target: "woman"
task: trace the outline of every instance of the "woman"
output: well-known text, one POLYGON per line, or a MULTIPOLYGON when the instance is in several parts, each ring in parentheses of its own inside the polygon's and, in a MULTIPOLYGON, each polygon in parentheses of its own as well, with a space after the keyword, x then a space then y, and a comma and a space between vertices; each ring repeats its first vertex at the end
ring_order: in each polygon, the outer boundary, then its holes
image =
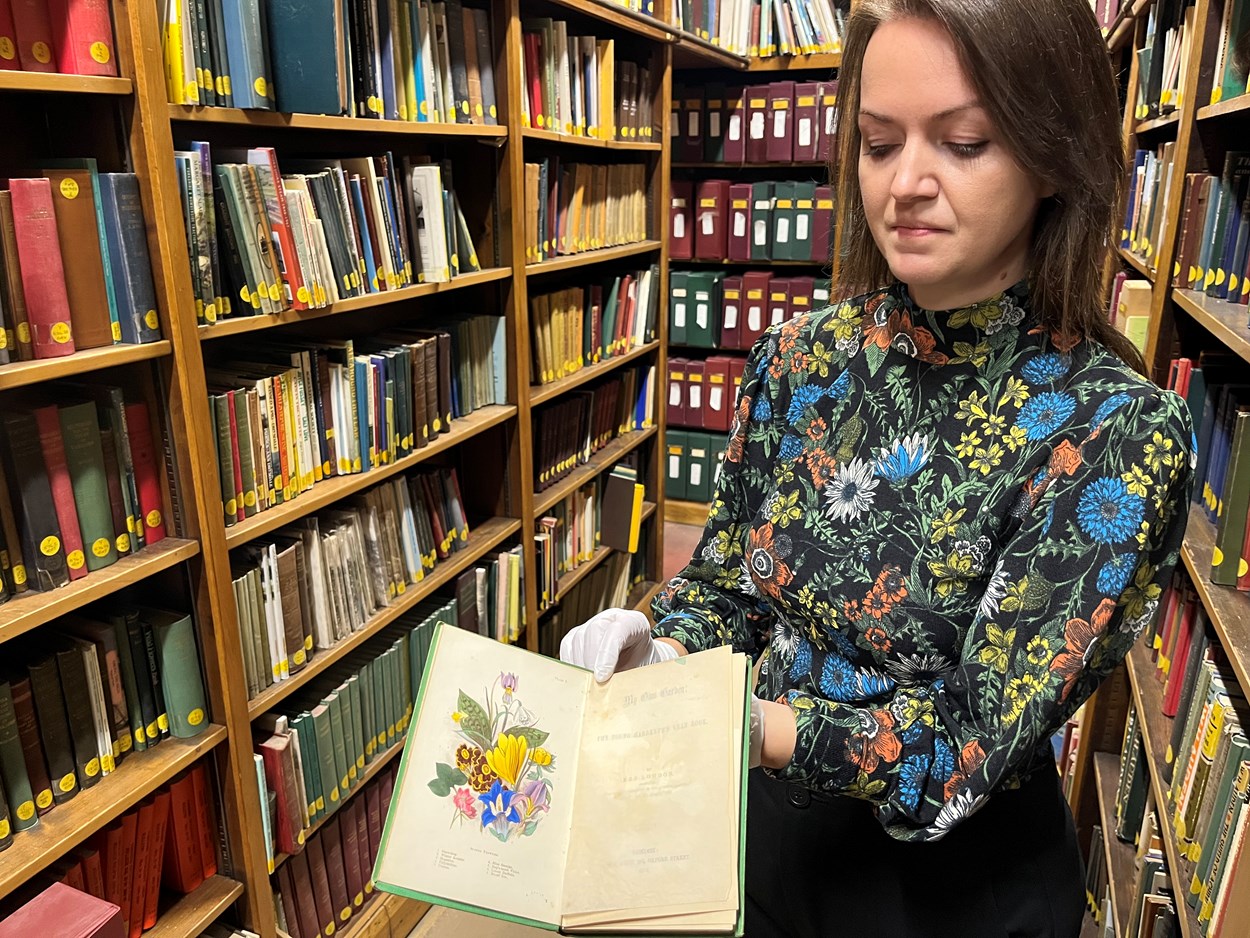
POLYGON ((841 80, 839 222, 843 236, 842 293, 869 292, 774 329, 752 350, 708 524, 693 559, 656 601, 654 630, 639 613, 611 609, 566 635, 560 654, 608 678, 610 672, 726 643, 762 657, 753 705, 752 755, 763 763, 748 785, 747 936, 1076 936, 1083 904, 1081 860, 1048 740, 1116 665, 1151 619, 1177 560, 1191 481, 1191 432, 1183 401, 1139 376, 1140 356, 1107 323, 1098 284, 1124 176, 1115 87, 1095 21, 1085 0, 861 0, 848 23, 841 80))

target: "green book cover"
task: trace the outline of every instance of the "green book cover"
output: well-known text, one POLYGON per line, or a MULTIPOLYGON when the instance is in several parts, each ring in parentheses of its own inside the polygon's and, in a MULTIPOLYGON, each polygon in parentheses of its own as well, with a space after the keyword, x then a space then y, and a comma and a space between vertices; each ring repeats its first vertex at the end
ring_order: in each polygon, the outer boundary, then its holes
POLYGON ((332 724, 329 706, 322 703, 311 708, 309 712, 313 721, 317 752, 319 773, 321 781, 320 788, 326 804, 325 809, 328 813, 333 813, 341 799, 337 764, 334 752, 332 724))
POLYGON ((669 273, 669 341, 671 345, 689 345, 688 335, 690 320, 690 310, 689 279, 696 275, 686 271, 673 271, 669 273))
POLYGON ((795 241, 794 237, 796 213, 795 207, 796 193, 796 183, 779 181, 773 184, 774 200, 774 214, 772 232, 772 249, 771 260, 795 260, 795 241))
POLYGON ((13 828, 19 832, 38 826, 39 819, 30 785, 17 725, 10 684, 5 681, 0 683, 0 774, 2 774, 10 808, 13 828))
POLYGON ((750 260, 755 261, 765 261, 774 259, 772 252, 774 201, 773 182, 763 181, 754 183, 752 189, 752 202, 750 244, 750 260))
POLYGON ((338 693, 334 692, 323 698, 322 702, 329 710, 332 744, 333 761, 337 786, 341 798, 345 800, 351 787, 351 780, 349 774, 348 743, 343 721, 344 701, 338 693))
POLYGON ((143 751, 148 747, 148 743, 134 662, 128 638, 124 614, 109 616, 109 624, 113 628, 117 649, 123 687, 126 700, 128 719, 135 751, 143 751))
POLYGON ((342 728, 345 747, 347 790, 354 789, 360 780, 356 760, 357 749, 355 712, 354 702, 350 689, 345 682, 335 688, 340 709, 339 715, 342 728))
POLYGON ((236 432, 240 457, 240 478, 235 481, 236 495, 244 509, 245 517, 252 517, 258 510, 256 493, 257 481, 252 439, 252 430, 246 390, 240 389, 228 393, 234 404, 236 432))
POLYGON ((191 738, 203 732, 208 726, 207 702, 192 619, 189 614, 149 608, 145 608, 142 613, 144 619, 152 629, 156 644, 158 661, 162 679, 161 688, 170 725, 170 734, 176 738, 191 738))
POLYGON ((1240 556, 1246 530, 1247 514, 1250 509, 1250 411, 1241 411, 1236 416, 1222 501, 1222 514, 1218 520, 1212 560, 1211 582, 1222 586, 1235 586, 1239 575, 1240 556))
POLYGON ((348 691, 349 700, 351 707, 352 731, 354 766, 359 776, 363 774, 365 766, 365 745, 363 703, 360 682, 358 676, 354 674, 346 680, 345 685, 348 691))
POLYGON ((307 805, 310 823, 315 823, 326 814, 325 800, 321 787, 319 756, 317 746, 315 725, 308 711, 303 711, 297 716, 290 719, 290 726, 298 739, 301 767, 308 804, 307 805))
POLYGON ((57 408, 84 549, 86 565, 90 572, 112 565, 118 558, 114 536, 112 512, 109 498, 96 404, 87 402, 57 408))
MULTIPOLYGON (((600 359, 610 356, 613 352, 613 338, 615 334, 620 292, 621 279, 618 275, 614 279, 605 302, 602 317, 602 325, 597 353, 600 359)), ((674 341, 670 336, 670 341, 674 341)))
POLYGON ((367 765, 373 761, 377 753, 374 685, 373 680, 374 660, 370 659, 361 666, 358 672, 362 706, 361 710, 365 760, 367 765))
POLYGON ((797 260, 811 260, 816 183, 812 182, 799 182, 794 184, 795 212, 791 258, 797 260))

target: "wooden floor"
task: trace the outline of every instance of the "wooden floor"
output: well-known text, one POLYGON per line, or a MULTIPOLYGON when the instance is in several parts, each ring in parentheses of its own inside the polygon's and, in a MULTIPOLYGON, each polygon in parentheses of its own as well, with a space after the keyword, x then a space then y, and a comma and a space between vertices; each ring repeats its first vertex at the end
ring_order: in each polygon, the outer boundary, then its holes
POLYGON ((429 910, 408 938, 477 938, 534 938, 541 935, 552 935, 550 932, 496 920, 491 918, 435 906, 429 910))
POLYGON ((703 530, 702 526, 665 522, 664 543, 663 580, 669 579, 689 563, 703 530))

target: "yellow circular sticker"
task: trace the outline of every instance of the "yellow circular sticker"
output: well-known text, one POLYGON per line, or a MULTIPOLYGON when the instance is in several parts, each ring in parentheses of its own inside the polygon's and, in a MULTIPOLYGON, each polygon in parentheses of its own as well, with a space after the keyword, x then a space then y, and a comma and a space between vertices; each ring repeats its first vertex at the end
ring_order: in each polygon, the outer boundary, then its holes
POLYGON ((351 915, 351 907, 344 907, 339 914, 340 921, 345 922, 349 920, 351 915))
POLYGON ((268 97, 268 92, 266 80, 263 76, 260 76, 255 79, 253 86, 255 91, 260 97, 268 97))
POLYGON ((337 789, 333 789, 331 792, 330 797, 331 802, 337 802, 339 799, 339 794, 337 789))
POLYGON ((154 722, 147 725, 145 729, 147 740, 156 739, 159 735, 159 726, 154 722))
POLYGON ((40 550, 46 556, 50 557, 55 555, 60 549, 60 540, 54 535, 49 535, 42 540, 40 544, 40 550))
POLYGON ((245 284, 240 290, 240 295, 241 299, 245 302, 250 302, 250 294, 249 289, 245 284))
POLYGON ((169 728, 168 713, 163 713, 158 716, 157 721, 158 728, 162 732, 168 732, 169 728))
POLYGON ((36 804, 39 809, 45 810, 51 806, 53 802, 53 795, 50 788, 42 791, 36 796, 36 804))
POLYGON ((84 769, 85 773, 88 777, 94 777, 100 773, 100 760, 97 758, 92 758, 86 765, 84 769))
POLYGON ((31 336, 28 322, 20 322, 17 327, 17 333, 19 341, 23 343, 29 343, 31 340, 31 336))
POLYGON ((74 773, 69 773, 62 777, 58 783, 60 790, 64 793, 68 793, 74 790, 76 783, 76 779, 74 773))
POLYGON ((77 570, 83 568, 85 561, 85 556, 82 550, 74 550, 69 553, 66 558, 67 566, 72 570, 77 570))
POLYGON ((64 344, 70 341, 71 337, 71 329, 69 324, 65 322, 59 322, 52 325, 51 334, 53 340, 59 344, 64 344))
POLYGON ((129 752, 133 745, 132 738, 130 733, 127 733, 122 736, 118 742, 118 747, 120 752, 123 753, 129 752))
POLYGON ((330 938, 335 932, 336 927, 334 922, 329 922, 326 926, 324 930, 326 938, 330 938))
POLYGON ((193 726, 197 726, 201 724, 205 718, 205 714, 203 708, 194 708, 187 716, 187 722, 193 726))
POLYGON ((19 820, 24 822, 29 820, 34 816, 36 808, 33 800, 27 800, 18 806, 15 812, 19 820))
POLYGON ((292 657, 296 666, 301 666, 306 662, 307 658, 305 651, 301 648, 294 653, 292 657))
POLYGON ((0 58, 11 62, 16 56, 16 50, 13 41, 8 37, 0 37, 0 58))
POLYGON ((356 907, 362 905, 364 897, 363 893, 359 892, 354 896, 353 903, 356 907))
POLYGON ((246 507, 254 507, 256 503, 256 494, 254 490, 248 490, 244 496, 244 503, 246 507))
POLYGON ((309 290, 306 286, 302 286, 296 291, 297 298, 300 302, 305 304, 309 303, 311 296, 309 290))
POLYGON ((120 342, 122 338, 122 331, 119 323, 113 322, 111 326, 112 337, 115 342, 120 342))
POLYGON ((32 52, 36 60, 42 64, 48 64, 51 60, 51 50, 48 44, 42 41, 38 41, 32 44, 32 52))
POLYGON ((162 521, 162 517, 159 510, 154 509, 148 513, 145 519, 147 527, 151 528, 155 528, 161 525, 162 521))
MULTIPOLYGON (((151 329, 156 329, 159 325, 158 315, 155 309, 149 309, 144 316, 144 323, 151 329)), ((213 314, 215 318, 215 309, 213 314)))
POLYGON ((129 551, 130 547, 129 537, 127 533, 123 533, 117 537, 116 544, 118 551, 124 553, 129 551))
POLYGON ((280 288, 277 284, 270 284, 268 291, 268 295, 271 300, 275 302, 281 301, 282 296, 282 292, 280 288))
POLYGON ((98 41, 91 44, 89 52, 92 58, 99 64, 107 64, 111 57, 110 50, 106 43, 98 41))
POLYGON ((63 197, 70 200, 77 198, 80 190, 77 181, 72 178, 65 178, 60 183, 59 189, 63 197))
POLYGON ((305 832, 301 830, 297 836, 297 843, 301 846, 303 846, 305 842, 305 832))
POLYGON ((237 502, 235 498, 231 498, 226 502, 225 509, 225 514, 229 516, 237 516, 237 502))
POLYGON ((6 818, 0 821, 0 839, 7 838, 10 834, 10 821, 6 818))
MULTIPOLYGON (((210 303, 205 306, 205 321, 211 324, 217 322, 217 308, 215 303, 210 303)), ((150 327, 156 328, 155 323, 150 327)))
POLYGON ((109 541, 106 537, 102 537, 95 540, 92 546, 92 552, 96 557, 101 558, 105 557, 109 552, 111 546, 109 541))
POLYGON ((8 348, 8 330, 0 328, 0 349, 8 348))
POLYGON ((13 577, 15 584, 20 585, 24 584, 27 580, 27 575, 24 565, 16 565, 13 569, 13 577))

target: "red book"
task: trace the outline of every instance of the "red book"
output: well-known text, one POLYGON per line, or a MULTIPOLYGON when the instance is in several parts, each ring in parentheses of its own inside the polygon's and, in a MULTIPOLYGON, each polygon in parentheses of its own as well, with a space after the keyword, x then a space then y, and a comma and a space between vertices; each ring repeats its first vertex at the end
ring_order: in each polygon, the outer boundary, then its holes
POLYGON ((1182 617, 1167 681, 1165 685, 1162 707, 1162 712, 1169 717, 1175 717, 1179 704, 1179 699, 1192 640, 1192 635, 1196 617, 1196 602, 1193 610, 1187 610, 1188 614, 1182 617))
POLYGON ((793 119, 794 105, 795 83, 791 81, 779 81, 769 85, 766 151, 766 159, 770 162, 789 162, 793 161, 794 123, 793 119))
POLYGON ((1246 535, 1241 550, 1239 570, 1245 571, 1238 578, 1236 585, 1237 590, 1250 590, 1250 517, 1248 517, 1246 535))
POLYGON ((767 129, 769 85, 747 87, 746 92, 746 132, 745 161, 752 163, 766 162, 767 158, 768 135, 767 129))
POLYGON ((203 877, 207 879, 217 873, 217 860, 218 852, 216 844, 218 829, 217 813, 207 775, 205 764, 202 760, 194 766, 190 772, 195 802, 197 809, 195 813, 200 849, 200 859, 203 877))
MULTIPOLYGON (((272 230, 280 245, 282 262, 290 296, 288 302, 291 307, 298 310, 307 309, 311 298, 298 260, 286 198, 275 199, 277 212, 268 216, 272 230)), ((249 150, 248 161, 254 165, 268 166, 276 186, 281 186, 281 175, 275 151, 272 147, 261 147, 249 150)))
POLYGON ((747 121, 745 88, 731 89, 726 96, 727 121, 725 130, 724 159, 725 163, 742 163, 746 158, 746 143, 747 121))
POLYGON ((13 179, 9 181, 22 285, 27 307, 27 315, 35 357, 39 359, 66 356, 75 352, 67 291, 49 179, 13 179))
POLYGON ((120 846, 120 854, 122 871, 119 884, 120 892, 117 902, 127 923, 127 934, 129 934, 133 904, 133 893, 135 876, 138 817, 138 812, 133 810, 122 817, 122 836, 120 846))
POLYGON ((82 892, 86 892, 85 878, 81 863, 75 861, 64 865, 64 872, 59 882, 71 887, 82 892))
POLYGON ((163 505, 156 452, 146 403, 126 403, 125 416, 132 454, 132 458, 145 535, 145 544, 150 547, 167 536, 163 514, 163 505))
POLYGON ((790 279, 790 318, 794 318, 811 312, 813 308, 812 303, 812 293, 814 286, 814 278, 808 277, 800 277, 790 279))
POLYGON ((18 43, 18 55, 23 69, 28 71, 52 73, 57 71, 47 0, 10 0, 18 43))
POLYGON ((154 800, 148 799, 141 803, 137 811, 138 819, 135 846, 135 853, 129 895, 129 910, 127 916, 129 938, 140 938, 143 930, 146 905, 146 891, 149 878, 147 860, 152 851, 156 809, 154 800))
POLYGON ((68 569, 69 579, 74 580, 86 576, 87 570, 70 475, 67 464, 58 411, 54 404, 34 409, 33 414, 38 427, 41 449, 54 502, 68 569))
POLYGON ((169 785, 170 807, 163 861, 164 883, 177 892, 185 894, 194 890, 204 879, 201 860, 193 783, 189 774, 184 774, 169 785))
POLYGON ((721 347, 738 349, 742 347, 742 328, 741 324, 742 300, 742 278, 738 276, 726 276, 722 284, 721 339, 721 347))
POLYGON ((831 259, 831 235, 833 228, 834 202, 831 186, 817 186, 815 190, 811 255, 811 260, 824 263, 831 259))
POLYGON ((142 858, 145 864, 146 881, 144 890, 143 929, 151 928, 156 924, 158 913, 158 904, 165 843, 171 798, 168 790, 162 789, 155 794, 152 804, 152 827, 148 850, 142 858))
POLYGON ((119 820, 100 833, 93 842, 99 853, 103 876, 104 899, 120 907, 122 869, 121 864, 121 846, 124 830, 123 823, 119 820))
POLYGON ((57 70, 63 73, 113 77, 118 74, 109 5, 108 0, 47 0, 56 54, 57 70))
POLYGON ((106 898, 103 869, 100 853, 98 849, 86 847, 79 849, 76 853, 82 865, 86 891, 90 894, 101 899, 106 898))
POLYGON ((675 180, 671 183, 670 198, 670 259, 687 260, 693 258, 693 231, 692 222, 693 182, 686 180, 675 180))
POLYGON ((730 376, 730 367, 731 359, 727 356, 712 356, 707 359, 705 367, 705 394, 704 427, 709 430, 725 432, 729 429, 733 405, 732 387, 730 376))
POLYGON ((238 433, 238 420, 236 408, 236 392, 227 392, 226 396, 229 422, 229 427, 233 473, 236 491, 232 496, 236 506, 236 520, 243 521, 246 517, 244 501, 244 484, 241 465, 241 456, 238 433))
POLYGON ((18 54, 18 44, 12 9, 11 0, 0 0, 0 69, 11 70, 18 70, 22 68, 18 54))
POLYGON ((731 429, 736 413, 736 408, 745 369, 745 359, 739 358, 732 358, 730 364, 729 371, 731 387, 733 406, 735 410, 731 410, 731 429))
POLYGON ((614 334, 611 338, 613 355, 628 350, 623 347, 623 337, 628 334, 627 325, 632 319, 635 302, 634 286, 635 282, 633 274, 626 274, 622 279, 619 290, 619 299, 618 314, 616 320, 614 334))
POLYGON ((528 92, 530 99, 529 106, 531 127, 542 129, 545 125, 542 109, 543 95, 541 81, 542 70, 540 63, 540 37, 539 33, 523 32, 526 73, 529 80, 528 92))
POLYGON ((285 919, 287 934, 292 938, 304 938, 294 886, 291 875, 292 863, 287 863, 276 870, 278 893, 285 919))
POLYGON ((686 377, 686 386, 685 425, 694 428, 700 428, 704 426, 705 399, 704 382, 706 366, 704 360, 688 360, 685 367, 686 377))
POLYGON ((666 411, 667 423, 672 426, 684 426, 686 421, 685 415, 686 399, 685 387, 686 383, 686 367, 688 360, 682 357, 671 357, 668 361, 668 368, 669 376, 667 406, 666 411))
POLYGON ((694 252, 696 258, 721 261, 727 257, 727 213, 730 184, 728 180, 702 180, 698 185, 696 198, 694 252))
POLYGON ((768 297, 769 326, 773 326, 781 324, 790 318, 790 279, 778 278, 773 278, 770 282, 768 297))
POLYGON ((837 93, 839 80, 835 79, 829 82, 821 83, 819 94, 819 117, 820 123, 817 147, 817 158, 821 160, 828 160, 836 141, 837 93))
POLYGON ((744 299, 743 303, 744 317, 742 327, 742 345, 750 349, 763 334, 769 323, 766 316, 769 297, 767 295, 771 275, 766 271, 750 271, 743 275, 743 287, 744 299))
POLYGON ((797 162, 816 161, 818 157, 819 131, 819 93, 820 87, 818 83, 799 83, 794 86, 794 125, 793 160, 797 162))
POLYGON ((49 938, 125 938, 122 912, 118 906, 63 884, 54 883, 0 922, 0 938, 29 938, 40 935, 49 938))
POLYGON ((750 261, 751 241, 751 221, 752 187, 751 183, 735 183, 730 185, 728 192, 729 207, 728 214, 729 218, 726 242, 726 258, 735 261, 750 261))
POLYGON ((682 92, 681 131, 681 146, 674 158, 678 161, 687 162, 698 162, 703 160, 704 151, 703 126, 703 113, 704 103, 701 91, 687 89, 682 92))

